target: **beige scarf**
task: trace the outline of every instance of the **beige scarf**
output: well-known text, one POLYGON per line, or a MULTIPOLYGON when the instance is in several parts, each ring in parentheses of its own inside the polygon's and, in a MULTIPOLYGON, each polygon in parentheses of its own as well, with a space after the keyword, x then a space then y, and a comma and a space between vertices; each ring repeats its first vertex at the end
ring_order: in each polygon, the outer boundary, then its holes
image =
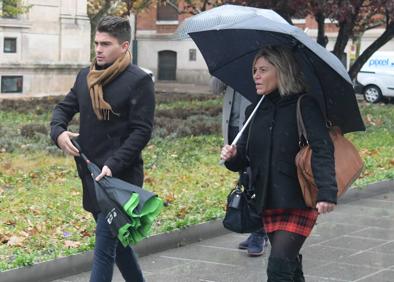
POLYGON ((120 56, 112 65, 105 69, 101 70, 96 70, 96 60, 95 58, 90 67, 90 71, 87 77, 87 81, 89 89, 93 109, 96 115, 99 120, 109 120, 110 112, 116 115, 113 111, 111 105, 104 100, 103 95, 103 87, 110 82, 127 68, 131 61, 131 55, 128 50, 124 55, 120 56))

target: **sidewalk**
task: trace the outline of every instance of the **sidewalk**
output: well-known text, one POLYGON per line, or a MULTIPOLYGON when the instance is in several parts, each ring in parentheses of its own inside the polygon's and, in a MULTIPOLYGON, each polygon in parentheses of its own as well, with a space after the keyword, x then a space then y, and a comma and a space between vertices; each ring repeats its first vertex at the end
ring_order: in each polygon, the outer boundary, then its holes
MULTIPOLYGON (((341 199, 340 204, 334 212, 320 217, 311 237, 307 240, 302 252, 304 256, 304 271, 308 282, 336 281, 389 282, 394 281, 394 180, 371 185, 361 190, 351 190, 341 199)), ((266 255, 256 258, 247 257, 245 251, 237 250, 237 244, 248 235, 230 233, 185 246, 139 258, 147 282, 160 282, 164 281, 179 282, 213 282, 266 281, 266 268, 269 249, 266 255)), ((88 281, 90 273, 87 272, 53 281, 54 282, 77 282, 88 281)), ((124 281, 116 269, 113 282, 124 281)))

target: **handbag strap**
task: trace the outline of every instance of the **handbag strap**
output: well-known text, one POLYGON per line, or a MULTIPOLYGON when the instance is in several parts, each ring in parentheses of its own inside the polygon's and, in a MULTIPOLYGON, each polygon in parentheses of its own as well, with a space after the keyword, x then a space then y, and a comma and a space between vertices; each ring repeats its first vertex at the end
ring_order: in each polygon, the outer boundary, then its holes
POLYGON ((306 96, 305 94, 299 97, 297 101, 296 112, 297 127, 298 131, 299 143, 300 147, 302 147, 309 144, 306 128, 302 117, 301 108, 301 102, 302 98, 306 96))

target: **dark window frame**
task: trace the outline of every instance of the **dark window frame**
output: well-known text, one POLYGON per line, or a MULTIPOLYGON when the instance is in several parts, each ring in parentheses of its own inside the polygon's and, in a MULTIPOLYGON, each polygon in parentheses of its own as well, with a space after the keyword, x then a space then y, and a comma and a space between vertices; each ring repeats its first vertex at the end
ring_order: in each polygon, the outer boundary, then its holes
POLYGON ((3 52, 6 53, 17 53, 17 38, 15 37, 4 37, 3 44, 3 52), (9 40, 15 41, 12 43, 15 45, 11 47, 15 47, 11 50, 6 50, 6 41, 9 40))
POLYGON ((189 61, 197 61, 197 50, 193 48, 189 49, 189 61))
POLYGON ((1 76, 1 93, 23 93, 23 76, 21 75, 5 75, 1 76), (18 86, 17 84, 17 89, 14 91, 6 91, 5 86, 4 78, 5 79, 21 79, 21 84, 18 86))
MULTIPOLYGON (((169 4, 165 5, 161 4, 158 4, 157 9, 156 21, 178 21, 179 19, 179 15, 177 11, 169 4)), ((177 4, 177 1, 173 0, 172 0, 175 5, 177 4)))

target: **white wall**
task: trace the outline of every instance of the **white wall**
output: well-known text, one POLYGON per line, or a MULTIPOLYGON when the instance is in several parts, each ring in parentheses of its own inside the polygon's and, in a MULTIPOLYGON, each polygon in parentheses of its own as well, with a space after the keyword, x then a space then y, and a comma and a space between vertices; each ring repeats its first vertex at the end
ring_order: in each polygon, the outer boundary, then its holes
MULTIPOLYGON (((363 51, 371 44, 384 32, 384 29, 372 29, 374 30, 370 30, 364 33, 361 43, 361 52, 363 51)), ((379 49, 379 51, 394 51, 394 39, 392 39, 379 49)))
POLYGON ((202 84, 208 83, 210 76, 205 62, 200 52, 195 44, 191 39, 185 40, 173 40, 169 35, 148 35, 138 35, 138 65, 152 70, 157 78, 158 76, 158 53, 161 51, 169 50, 177 53, 177 71, 176 76, 178 82, 184 82, 202 84), (196 61, 189 61, 189 49, 196 49, 196 61))
POLYGON ((0 18, 0 75, 23 75, 23 94, 31 95, 42 94, 48 94, 68 91, 72 85, 77 72, 81 67, 89 64, 90 58, 90 24, 87 15, 87 0, 26 0, 26 4, 33 5, 28 13, 11 19, 0 18), (17 53, 4 53, 3 48, 4 37, 17 37, 17 53))

